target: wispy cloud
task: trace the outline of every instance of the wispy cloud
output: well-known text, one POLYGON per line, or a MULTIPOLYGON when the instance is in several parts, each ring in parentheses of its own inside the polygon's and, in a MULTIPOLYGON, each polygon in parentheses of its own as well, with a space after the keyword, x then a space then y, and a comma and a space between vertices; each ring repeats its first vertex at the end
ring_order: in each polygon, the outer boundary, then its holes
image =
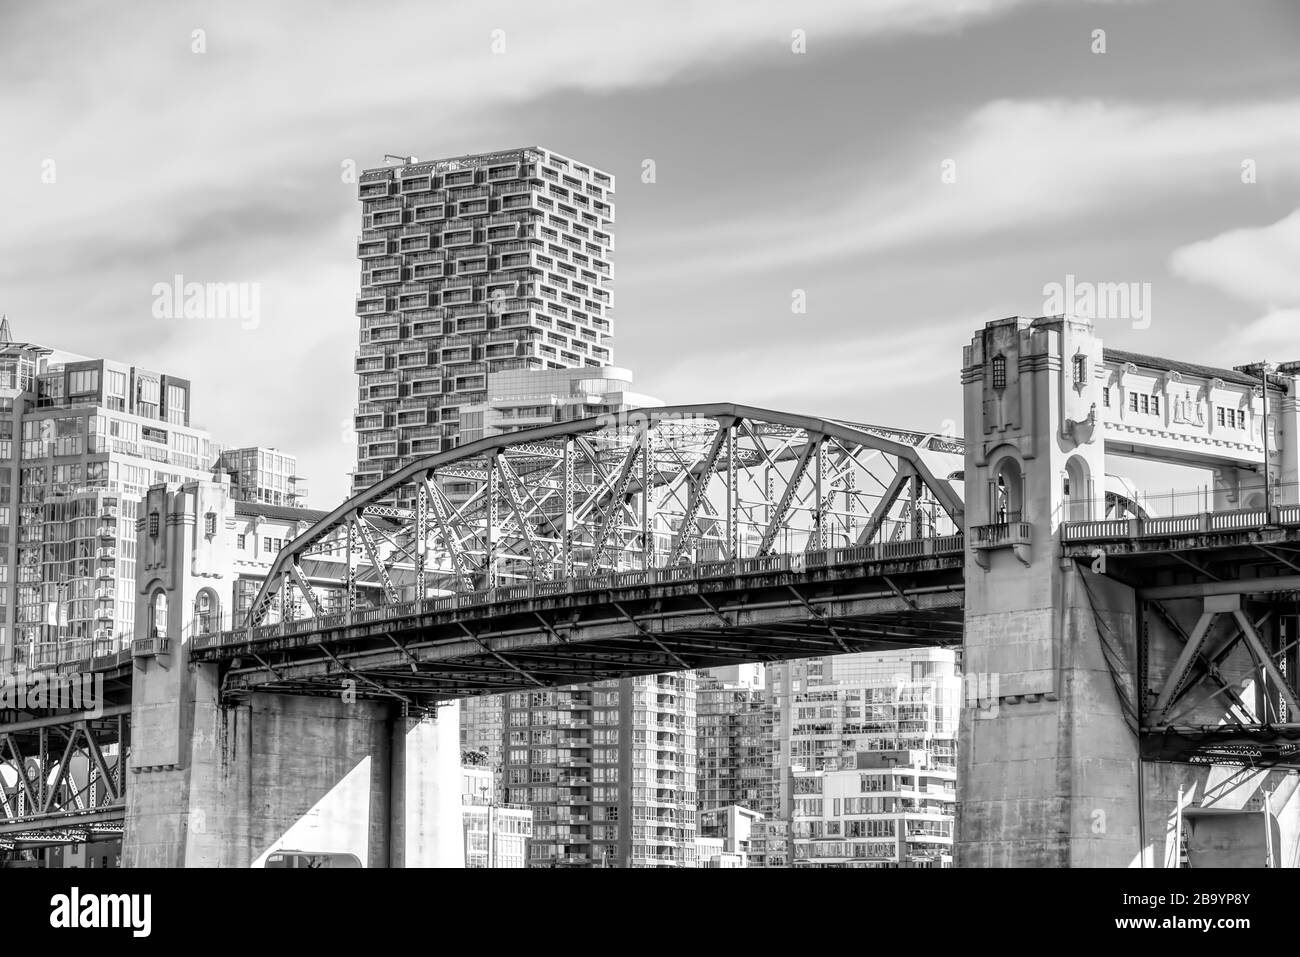
POLYGON ((1220 344, 1220 354, 1252 359, 1263 353, 1280 362, 1300 358, 1300 208, 1282 219, 1265 226, 1239 228, 1175 249, 1168 259, 1171 272, 1189 281, 1210 286, 1239 300, 1268 309, 1265 314, 1233 330, 1220 344))
POLYGON ((1211 106, 1189 103, 1155 104, 1072 101, 1002 100, 986 104, 945 131, 931 132, 922 144, 909 144, 848 181, 839 170, 824 182, 810 183, 796 202, 667 239, 654 253, 663 275, 682 276, 722 271, 739 273, 778 265, 944 245, 1015 231, 1057 229, 1091 219, 1112 218, 1177 197, 1220 194, 1245 188, 1240 177, 1242 159, 1252 158, 1282 184, 1300 183, 1300 98, 1266 103, 1241 102, 1211 106), (818 205, 804 197, 835 196, 843 201, 818 205))
POLYGON ((1231 344, 1241 350, 1253 350, 1254 354, 1265 353, 1274 361, 1300 361, 1300 307, 1275 310, 1251 322, 1231 337, 1231 344))
POLYGON ((1266 226, 1234 229, 1213 237, 1178 248, 1170 255, 1169 266, 1174 273, 1187 280, 1212 286, 1242 301, 1260 304, 1300 305, 1300 208, 1286 217, 1266 226))

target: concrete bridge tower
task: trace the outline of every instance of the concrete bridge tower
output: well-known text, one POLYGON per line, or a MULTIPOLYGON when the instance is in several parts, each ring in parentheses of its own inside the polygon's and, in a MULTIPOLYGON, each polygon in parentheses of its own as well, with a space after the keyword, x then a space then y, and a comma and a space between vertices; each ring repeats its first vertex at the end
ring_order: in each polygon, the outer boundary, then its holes
POLYGON ((458 708, 442 707, 436 717, 411 717, 390 701, 350 696, 343 681, 338 695, 286 695, 255 693, 234 701, 221 698, 219 666, 188 662, 193 637, 221 627, 235 595, 234 505, 223 482, 196 482, 150 488, 139 518, 136 579, 139 597, 134 646, 129 798, 123 853, 125 866, 258 866, 277 849, 354 854, 364 866, 463 866, 458 708))
MULTIPOLYGON (((1177 368, 1144 380, 1142 402, 1127 398, 1141 370, 1106 352, 1090 320, 1050 317, 989 322, 966 349, 962 368, 965 400, 967 556, 964 660, 965 702, 961 720, 956 866, 1177 866, 1181 813, 1189 807, 1241 808, 1265 789, 1283 820, 1275 859, 1293 864, 1296 848, 1295 774, 1141 761, 1139 732, 1144 701, 1163 676, 1193 660, 1183 650, 1203 608, 1175 609, 1155 624, 1139 593, 1105 571, 1104 557, 1091 564, 1062 551, 1062 523, 1106 520, 1107 429, 1123 436, 1128 455, 1145 442, 1165 442, 1158 455, 1187 457, 1229 444, 1200 434, 1210 428, 1191 384, 1177 368), (1148 416, 1140 426, 1122 421, 1130 402, 1148 416)), ((1250 387, 1210 377, 1201 396, 1250 409, 1250 387)), ((1243 651, 1221 661, 1225 673, 1246 659, 1243 651)), ((1222 507, 1223 492, 1205 493, 1207 507, 1222 507)), ((1230 470, 1229 484, 1241 485, 1240 470, 1230 470)), ((1294 419, 1294 403, 1282 412, 1286 423, 1294 419)))
MULTIPOLYGON (((963 365, 967 451, 965 478, 968 533, 966 631, 963 660, 967 704, 961 722, 957 866, 1060 866, 1113 863, 1136 853, 1137 827, 1131 799, 1137 785, 1137 747, 1095 637, 1088 597, 1072 567, 1062 567, 1054 537, 1065 516, 1087 518, 1104 502, 1104 450, 1096 413, 1101 403, 1102 344, 1088 322, 1063 319, 1011 319, 989 323, 966 350, 963 365)), ((1092 583, 1109 625, 1120 634, 1132 633, 1132 606, 1100 581, 1092 583)))

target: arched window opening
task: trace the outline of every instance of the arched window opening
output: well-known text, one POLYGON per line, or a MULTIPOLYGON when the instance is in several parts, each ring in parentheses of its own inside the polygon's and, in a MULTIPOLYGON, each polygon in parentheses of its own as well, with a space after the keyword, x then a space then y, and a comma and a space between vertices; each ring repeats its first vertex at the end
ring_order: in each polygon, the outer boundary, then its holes
POLYGON ((1009 456, 1000 463, 995 473, 995 477, 991 483, 991 497, 990 508, 992 521, 997 524, 1009 524, 1022 521, 1024 509, 1024 485, 1022 472, 1017 462, 1009 456))
POLYGON ((219 607, 217 599, 211 589, 204 588, 196 595, 194 607, 194 634, 199 635, 211 634, 216 631, 219 619, 219 607))
POLYGON ((168 602, 166 592, 160 588, 153 593, 149 603, 149 638, 167 638, 168 602))
POLYGON ((1092 519, 1092 503, 1093 495, 1090 471, 1086 462, 1077 456, 1071 458, 1067 463, 1063 479, 1063 517, 1065 521, 1087 521, 1092 519))

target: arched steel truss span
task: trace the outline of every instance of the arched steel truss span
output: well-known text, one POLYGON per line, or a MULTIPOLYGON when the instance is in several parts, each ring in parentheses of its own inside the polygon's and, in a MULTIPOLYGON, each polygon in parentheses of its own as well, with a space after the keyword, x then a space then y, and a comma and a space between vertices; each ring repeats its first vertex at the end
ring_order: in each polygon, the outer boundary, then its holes
POLYGON ((964 531, 962 494, 946 477, 961 469, 960 440, 733 405, 707 404, 646 409, 499 434, 417 460, 340 505, 279 552, 242 626, 352 612, 363 605, 386 604, 567 578, 938 537, 964 531))

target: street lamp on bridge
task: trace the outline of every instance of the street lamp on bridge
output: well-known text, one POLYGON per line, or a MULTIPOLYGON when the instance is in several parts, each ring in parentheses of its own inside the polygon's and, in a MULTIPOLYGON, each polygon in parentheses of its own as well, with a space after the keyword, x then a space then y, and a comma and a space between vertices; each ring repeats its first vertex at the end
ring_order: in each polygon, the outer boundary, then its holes
POLYGON ((1268 396, 1269 376, 1275 367, 1266 360, 1260 363, 1263 410, 1262 425, 1264 468, 1266 524, 1273 525, 1273 506, 1272 483, 1270 466, 1269 403, 1268 396))

